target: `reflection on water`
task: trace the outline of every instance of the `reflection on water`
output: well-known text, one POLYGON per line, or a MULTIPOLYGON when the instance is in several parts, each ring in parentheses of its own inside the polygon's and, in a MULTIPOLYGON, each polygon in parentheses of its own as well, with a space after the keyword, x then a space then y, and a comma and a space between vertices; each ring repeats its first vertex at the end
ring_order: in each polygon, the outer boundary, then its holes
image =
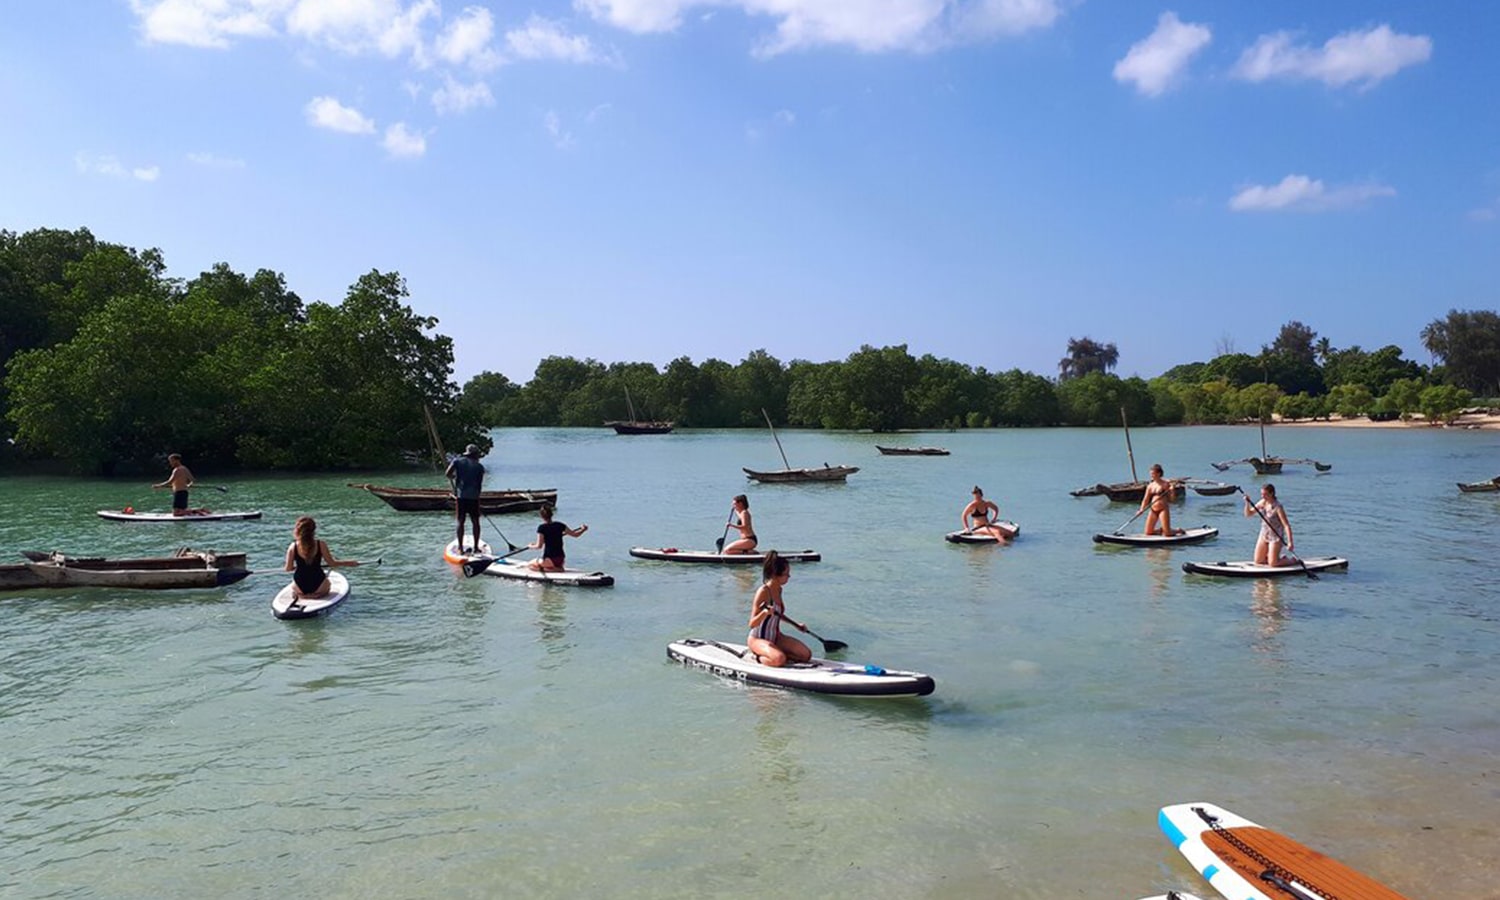
POLYGON ((1273 655, 1278 654, 1281 648, 1277 639, 1289 615, 1289 611, 1282 601, 1280 580, 1275 578, 1252 579, 1250 610, 1259 623, 1253 648, 1259 652, 1273 655))

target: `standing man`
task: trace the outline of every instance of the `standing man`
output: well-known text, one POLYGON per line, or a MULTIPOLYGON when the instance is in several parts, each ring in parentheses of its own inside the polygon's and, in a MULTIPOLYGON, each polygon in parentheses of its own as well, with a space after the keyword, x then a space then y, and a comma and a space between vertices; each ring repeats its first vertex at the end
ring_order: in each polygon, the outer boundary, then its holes
POLYGON ((172 469, 167 480, 152 485, 153 489, 170 488, 172 492, 172 516, 202 515, 210 511, 206 509, 190 509, 188 505, 189 489, 194 483, 194 477, 189 469, 183 464, 180 454, 172 453, 166 458, 172 469))
POLYGON ((462 457, 456 457, 447 468, 445 474, 452 484, 455 500, 457 541, 461 552, 465 550, 464 539, 464 525, 466 514, 473 522, 473 551, 477 552, 480 545, 480 525, 482 484, 486 469, 479 461, 480 451, 476 445, 468 444, 462 457))

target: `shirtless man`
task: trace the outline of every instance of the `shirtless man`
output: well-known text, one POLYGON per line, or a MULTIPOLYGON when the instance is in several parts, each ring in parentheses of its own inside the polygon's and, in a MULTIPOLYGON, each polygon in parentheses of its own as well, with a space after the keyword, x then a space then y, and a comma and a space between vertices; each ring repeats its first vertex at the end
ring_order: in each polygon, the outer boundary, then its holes
POLYGON ((172 516, 206 515, 210 510, 203 508, 188 508, 189 489, 194 483, 194 477, 189 469, 183 464, 180 454, 173 453, 168 456, 167 460, 172 469, 167 480, 152 485, 153 489, 170 488, 172 492, 172 516))

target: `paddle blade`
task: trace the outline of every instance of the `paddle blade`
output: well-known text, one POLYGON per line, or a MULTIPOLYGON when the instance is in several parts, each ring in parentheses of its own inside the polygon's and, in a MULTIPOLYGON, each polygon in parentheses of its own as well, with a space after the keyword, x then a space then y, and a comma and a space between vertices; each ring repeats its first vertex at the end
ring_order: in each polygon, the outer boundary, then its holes
POLYGON ((479 558, 466 560, 461 567, 465 577, 473 577, 483 573, 495 562, 495 558, 479 558))
POLYGON ((723 547, 726 540, 722 537, 715 540, 715 544, 716 552, 722 553, 723 547))
POLYGON ((828 640, 820 639, 824 647, 825 653, 835 653, 848 649, 847 643, 836 640, 828 640))

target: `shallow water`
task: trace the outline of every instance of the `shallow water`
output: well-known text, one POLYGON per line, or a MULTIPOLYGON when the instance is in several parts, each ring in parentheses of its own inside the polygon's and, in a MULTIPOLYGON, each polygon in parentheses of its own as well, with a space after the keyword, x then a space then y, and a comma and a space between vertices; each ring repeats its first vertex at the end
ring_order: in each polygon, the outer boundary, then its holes
MULTIPOLYGON (((1155 810, 1174 801, 1209 800, 1288 833, 1417 897, 1499 897, 1491 859, 1500 821, 1500 585, 1500 495, 1460 495, 1454 485, 1500 472, 1500 433, 1300 428, 1268 431, 1271 452, 1334 462, 1327 475, 1300 467, 1275 478, 1304 556, 1347 555, 1349 573, 1269 581, 1211 580, 1181 573, 1183 560, 1246 558, 1257 531, 1233 498, 1191 497, 1175 511, 1177 524, 1221 527, 1216 543, 1150 551, 1095 547, 1089 535, 1121 525, 1134 507, 1067 496, 1068 489, 1130 475, 1119 431, 1031 430, 884 436, 792 432, 780 436, 793 465, 861 465, 846 486, 750 486, 738 469, 781 465, 765 432, 698 432, 626 438, 601 430, 497 431, 489 487, 558 487, 561 521, 592 526, 568 547, 570 564, 614 573, 613 589, 564 588, 462 576, 439 558, 452 526, 446 515, 396 513, 345 481, 438 484, 422 474, 232 478, 228 495, 197 492, 195 502, 266 511, 259 523, 104 523, 92 511, 167 502, 136 482, 31 478, 0 480, 0 557, 31 549, 114 555, 158 554, 182 545, 248 551, 259 574, 222 591, 126 594, 97 591, 0 594, 1 894, 8 896, 694 896, 757 892, 894 897, 1127 897, 1206 888, 1155 828, 1155 810), (667 662, 664 645, 678 636, 741 638, 756 574, 631 560, 629 546, 711 547, 737 492, 748 493, 763 546, 820 549, 825 562, 796 566, 786 594, 791 615, 852 646, 846 659, 930 672, 938 691, 923 701, 844 701, 734 685, 667 662), (268 610, 293 518, 312 512, 337 555, 385 562, 349 572, 353 597, 326 619, 281 623, 268 610), (1011 547, 943 543, 976 481, 1024 531, 1011 547), (951 457, 879 457, 875 443, 943 444, 951 457)), ((1136 429, 1137 468, 1161 460, 1171 475, 1222 478, 1207 464, 1259 451, 1252 428, 1136 429)), ((531 514, 490 517, 485 538, 529 543, 537 520, 531 514)), ((1262 481, 1242 466, 1227 474, 1251 490, 1262 481)))

